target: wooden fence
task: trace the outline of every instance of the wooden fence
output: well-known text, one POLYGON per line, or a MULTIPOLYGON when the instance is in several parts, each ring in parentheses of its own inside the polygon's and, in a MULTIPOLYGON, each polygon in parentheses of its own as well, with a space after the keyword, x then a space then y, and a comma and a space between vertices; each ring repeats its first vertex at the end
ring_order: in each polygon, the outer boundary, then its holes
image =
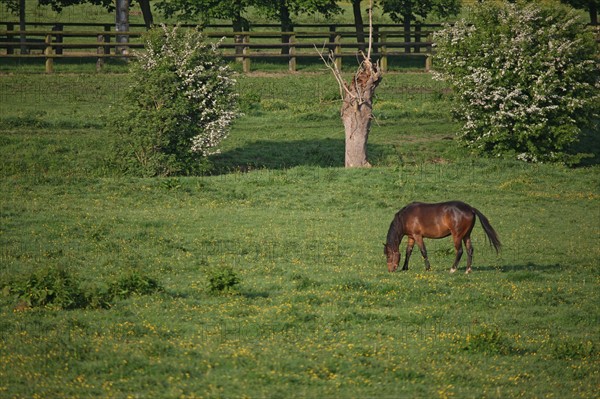
MULTIPOLYGON (((17 30, 18 23, 0 22, 0 29, 3 24, 6 29, 0 30, 0 58, 37 59, 45 59, 46 73, 53 73, 54 60, 68 58, 82 58, 95 59, 97 69, 101 69, 107 58, 124 59, 135 57, 135 49, 143 49, 143 44, 140 38, 145 29, 143 25, 131 25, 129 32, 116 32, 112 24, 84 24, 66 23, 62 24, 38 23, 34 29, 23 31, 17 30)), ((257 31, 240 32, 226 31, 227 25, 214 25, 205 27, 204 32, 207 37, 214 39, 224 38, 220 46, 224 57, 241 62, 243 71, 251 72, 253 59, 286 59, 289 71, 296 71, 299 58, 319 58, 319 52, 332 52, 337 65, 341 68, 343 58, 351 57, 355 58, 361 45, 357 40, 357 36, 353 25, 331 25, 313 24, 295 25, 295 31, 287 32, 278 31, 278 25, 253 25, 250 29, 262 29, 257 31)), ((391 57, 423 58, 426 71, 431 67, 432 43, 432 33, 440 25, 415 25, 407 34, 400 25, 374 25, 372 56, 380 61, 382 69, 387 71, 391 57)))

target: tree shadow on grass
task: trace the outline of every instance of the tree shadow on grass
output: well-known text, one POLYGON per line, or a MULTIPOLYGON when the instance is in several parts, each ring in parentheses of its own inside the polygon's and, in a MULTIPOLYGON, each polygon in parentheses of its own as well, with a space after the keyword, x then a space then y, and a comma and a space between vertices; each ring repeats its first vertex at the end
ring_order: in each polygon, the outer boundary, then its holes
MULTIPOLYGON (((317 139, 289 141, 273 141, 261 140, 249 143, 243 146, 225 151, 211 158, 214 167, 213 174, 223 174, 233 172, 246 172, 257 169, 284 169, 298 166, 343 167, 344 163, 345 144, 344 139, 323 138, 325 139, 317 139)), ((368 152, 371 159, 384 151, 385 146, 374 144, 368 144, 368 152)))
MULTIPOLYGON (((97 69, 97 58, 92 58, 70 57, 66 56, 54 60, 53 67, 56 72, 96 73, 97 69)), ((40 73, 44 71, 46 62, 44 58, 40 57, 33 58, 4 58, 0 67, 0 72, 5 72, 9 73, 14 71, 40 73)), ((129 65, 127 61, 119 59, 104 59, 103 68, 105 72, 112 71, 125 72, 129 69, 129 65)), ((33 50, 33 54, 41 54, 43 50, 39 48, 33 50)))
POLYGON ((262 299, 269 298, 272 294, 266 291, 256 291, 258 292, 242 290, 243 291, 239 294, 248 299, 262 299))
MULTIPOLYGON (((419 54, 404 54, 400 55, 387 55, 388 70, 392 71, 421 71, 425 70, 426 64, 426 58, 419 54)), ((287 58, 275 57, 262 57, 252 60, 252 72, 287 72, 289 68, 289 61, 287 58)), ((323 71, 323 62, 319 55, 315 52, 312 56, 305 54, 297 59, 296 64, 297 71, 323 71)), ((356 55, 347 55, 343 57, 342 68, 343 72, 355 73, 358 66, 356 55)), ((239 72, 243 71, 240 63, 232 62, 230 65, 239 72)), ((374 57, 373 62, 379 61, 378 57, 374 57)))

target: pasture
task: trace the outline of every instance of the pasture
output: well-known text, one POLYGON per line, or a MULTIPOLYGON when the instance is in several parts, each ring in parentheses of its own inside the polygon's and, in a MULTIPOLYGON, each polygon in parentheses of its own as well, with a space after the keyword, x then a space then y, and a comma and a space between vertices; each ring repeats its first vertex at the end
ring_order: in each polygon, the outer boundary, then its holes
MULTIPOLYGON (((387 74, 377 92, 374 123, 368 144, 372 169, 343 169, 343 129, 339 118, 338 87, 327 72, 295 75, 257 74, 238 77, 244 115, 236 124, 207 176, 146 179, 123 176, 114 168, 110 150, 116 138, 106 123, 121 100, 122 74, 0 75, 0 397, 210 398, 215 397, 563 397, 597 398, 600 378, 599 328, 600 178, 597 155, 584 167, 572 168, 475 157, 453 143, 457 125, 451 120, 446 88, 426 74, 387 74), (478 221, 472 235, 475 250, 473 273, 465 276, 465 257, 455 274, 448 273, 455 255, 450 239, 426 241, 433 270, 426 272, 420 253, 414 251, 408 272, 388 273, 382 246, 395 211, 413 200, 436 202, 455 199, 465 201, 486 214, 504 246, 499 256, 489 247, 478 221), (74 286, 88 296, 118 288, 108 304, 28 306, 14 294, 18 288, 38 289, 58 270, 56 287, 67 290, 74 286), (231 269, 241 281, 236 289, 220 293, 210 291, 208 276, 231 269)), ((587 150, 598 154, 597 140, 588 140, 587 150)))

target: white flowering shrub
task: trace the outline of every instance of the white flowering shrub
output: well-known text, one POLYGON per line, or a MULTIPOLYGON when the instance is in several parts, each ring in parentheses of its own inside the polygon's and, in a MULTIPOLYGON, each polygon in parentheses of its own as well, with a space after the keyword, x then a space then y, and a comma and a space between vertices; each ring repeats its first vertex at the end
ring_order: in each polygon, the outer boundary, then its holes
POLYGON ((145 50, 139 54, 130 71, 132 82, 127 91, 121 113, 117 119, 116 128, 122 137, 118 147, 118 157, 128 172, 146 176, 163 176, 199 173, 208 166, 207 156, 217 152, 217 146, 228 134, 232 123, 239 114, 232 71, 223 62, 218 52, 218 44, 207 43, 200 32, 192 29, 170 28, 163 25, 150 31, 145 37, 145 50))
POLYGON ((455 115, 463 124, 459 139, 468 146, 478 151, 499 156, 512 156, 529 162, 576 162, 578 158, 570 152, 582 129, 597 119, 600 100, 599 69, 596 44, 593 36, 574 10, 558 3, 521 2, 514 4, 506 2, 485 2, 473 8, 466 18, 446 27, 435 35, 437 51, 435 58, 435 78, 449 82, 455 94, 455 115))

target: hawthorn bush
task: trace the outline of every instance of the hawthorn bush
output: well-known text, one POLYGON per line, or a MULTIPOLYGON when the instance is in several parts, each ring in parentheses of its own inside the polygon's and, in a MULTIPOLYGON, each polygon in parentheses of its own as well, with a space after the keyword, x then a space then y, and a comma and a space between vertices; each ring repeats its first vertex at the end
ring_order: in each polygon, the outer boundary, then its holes
POLYGON ((463 124, 460 134, 461 142, 479 152, 500 156, 508 156, 531 162, 577 162, 583 154, 575 155, 571 151, 583 128, 592 124, 597 117, 600 100, 599 69, 596 44, 592 33, 572 8, 553 2, 543 4, 523 2, 513 3, 485 2, 474 7, 466 18, 457 21, 455 25, 446 27, 435 35, 437 50, 435 61, 436 69, 435 77, 449 82, 455 94, 455 115, 463 124))
POLYGON ((145 37, 145 51, 141 52, 131 68, 131 84, 127 89, 122 110, 116 120, 115 127, 121 138, 118 144, 117 159, 123 165, 125 170, 136 175, 151 176, 191 175, 201 172, 207 165, 206 156, 217 152, 216 147, 228 134, 231 123, 238 115, 237 96, 234 91, 235 83, 230 69, 223 61, 218 52, 218 44, 206 42, 201 32, 192 29, 170 28, 163 25, 150 31, 145 37))

